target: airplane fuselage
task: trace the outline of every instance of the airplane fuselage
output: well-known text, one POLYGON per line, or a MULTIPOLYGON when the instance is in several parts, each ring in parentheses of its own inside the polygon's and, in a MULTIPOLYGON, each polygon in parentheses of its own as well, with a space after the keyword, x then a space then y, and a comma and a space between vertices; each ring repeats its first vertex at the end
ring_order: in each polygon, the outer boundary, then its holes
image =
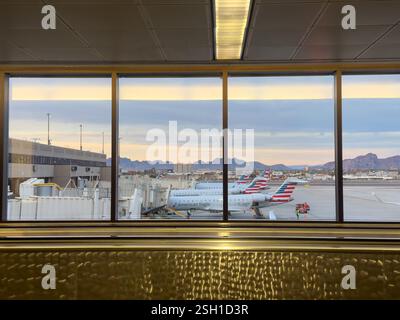
MULTIPOLYGON (((181 196, 179 197, 185 196, 183 197, 192 196, 196 196, 217 195, 223 195, 223 191, 222 187, 217 189, 181 189, 171 190, 170 192, 170 196, 181 196)), ((236 186, 234 187, 228 188, 228 194, 239 194, 241 193, 245 190, 246 186, 236 186)))
MULTIPOLYGON (((195 210, 218 211, 223 211, 223 195, 206 195, 204 196, 188 196, 184 197, 180 196, 171 196, 168 201, 168 206, 176 210, 195 210)), ((255 206, 260 207, 267 206, 270 201, 271 196, 266 194, 257 193, 253 194, 244 194, 228 195, 228 211, 241 211, 250 209, 255 206)))
MULTIPOLYGON (((257 186, 257 180, 253 181, 252 185, 246 187, 243 194, 228 194, 228 211, 243 211, 251 209, 259 210, 259 208, 286 203, 292 201, 292 194, 297 183, 305 183, 305 181, 288 177, 278 188, 274 193, 262 193, 262 189, 257 186)), ((214 190, 212 194, 200 194, 183 196, 182 194, 175 194, 171 193, 168 198, 168 207, 177 210, 184 210, 223 211, 223 196, 221 191, 214 190)), ((196 189, 191 189, 189 190, 180 190, 183 192, 196 191, 196 189)), ((209 190, 197 190, 196 192, 205 193, 209 190)), ((260 178, 259 182, 266 183, 260 178)), ((266 187, 261 184, 262 188, 266 187)))
MULTIPOLYGON (((206 190, 213 189, 221 189, 222 191, 223 186, 222 182, 200 182, 195 185, 195 189, 203 190, 206 189, 206 190)), ((233 183, 228 183, 228 188, 234 188, 238 186, 239 184, 235 182, 231 182, 233 183)))

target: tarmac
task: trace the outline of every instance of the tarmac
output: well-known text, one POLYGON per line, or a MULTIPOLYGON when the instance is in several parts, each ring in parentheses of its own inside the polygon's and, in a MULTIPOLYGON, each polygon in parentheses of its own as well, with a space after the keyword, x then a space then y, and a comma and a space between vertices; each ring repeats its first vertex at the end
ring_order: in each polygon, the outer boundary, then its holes
MULTIPOLYGON (((293 195, 294 201, 287 203, 260 209, 263 217, 257 217, 253 211, 241 212, 231 212, 230 220, 253 220, 304 221, 335 221, 335 191, 333 185, 306 185, 297 187, 293 195), (295 208, 297 203, 303 203, 306 202, 310 205, 310 213, 297 216, 295 208)), ((344 215, 346 221, 368 222, 378 221, 381 222, 400 222, 400 186, 382 185, 353 185, 344 187, 344 215)), ((182 215, 170 215, 162 218, 173 219, 208 220, 222 220, 222 213, 211 213, 203 211, 192 211, 190 218, 186 218, 186 213, 182 211, 182 215)), ((275 188, 275 186, 271 186, 271 193, 275 188)))

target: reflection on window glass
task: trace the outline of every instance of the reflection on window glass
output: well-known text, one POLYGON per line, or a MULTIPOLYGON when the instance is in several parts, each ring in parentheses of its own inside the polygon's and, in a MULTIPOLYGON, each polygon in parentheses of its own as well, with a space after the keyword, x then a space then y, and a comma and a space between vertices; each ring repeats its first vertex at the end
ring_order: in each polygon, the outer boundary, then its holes
POLYGON ((221 142, 222 104, 221 99, 222 91, 220 78, 187 78, 120 78, 120 109, 119 148, 120 152, 119 165, 119 205, 118 216, 120 220, 151 219, 222 219, 222 149, 221 142))
POLYGON ((346 220, 361 221, 400 221, 400 215, 400 121, 400 75, 345 75, 343 79, 343 133, 344 207, 344 216, 346 220))
POLYGON ((101 220, 110 219, 111 158, 111 79, 102 78, 10 78, 8 173, 8 220, 101 220))
POLYGON ((335 220, 334 143, 334 121, 333 76, 314 76, 298 77, 230 77, 229 82, 229 127, 231 136, 229 156, 231 160, 229 167, 230 184, 229 189, 229 210, 231 219, 304 220, 335 220))

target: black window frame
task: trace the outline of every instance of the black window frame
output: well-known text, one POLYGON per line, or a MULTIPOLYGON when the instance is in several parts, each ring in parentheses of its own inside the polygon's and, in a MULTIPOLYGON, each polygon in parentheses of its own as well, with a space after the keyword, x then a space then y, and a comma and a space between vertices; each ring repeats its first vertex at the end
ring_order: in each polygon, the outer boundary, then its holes
POLYGON ((133 224, 140 226, 211 226, 225 226, 228 221, 230 226, 249 226, 256 227, 285 225, 291 227, 308 226, 312 227, 316 225, 326 227, 349 226, 360 225, 364 226, 379 225, 387 225, 391 227, 400 228, 400 222, 374 221, 345 221, 343 207, 343 172, 342 109, 342 76, 349 74, 371 75, 382 74, 400 74, 400 64, 390 64, 378 63, 361 65, 353 64, 323 65, 256 65, 171 66, 123 67, 86 67, 80 66, 72 67, 26 67, 20 68, 6 67, 0 67, 0 121, 1 125, 0 138, 0 148, 2 152, 0 159, 0 226, 8 224, 37 226, 45 224, 53 226, 61 226, 68 224, 87 226, 109 226, 133 224), (335 177, 335 192, 336 220, 328 221, 309 221, 305 222, 291 221, 275 221, 229 220, 228 211, 228 171, 225 129, 228 129, 229 102, 228 97, 228 79, 231 75, 254 76, 258 74, 291 76, 296 75, 333 75, 334 79, 335 177), (140 74, 145 74, 151 77, 158 73, 167 76, 178 76, 189 72, 193 76, 202 76, 206 71, 213 74, 217 73, 222 76, 222 127, 224 131, 223 150, 223 216, 221 220, 185 221, 181 220, 131 221, 117 219, 118 207, 118 150, 119 98, 118 94, 119 78, 124 77, 134 77, 140 74), (19 77, 106 77, 112 79, 111 84, 112 99, 111 104, 112 139, 111 199, 111 211, 110 220, 104 221, 93 220, 11 221, 7 220, 8 162, 8 147, 9 79, 14 76, 19 77))

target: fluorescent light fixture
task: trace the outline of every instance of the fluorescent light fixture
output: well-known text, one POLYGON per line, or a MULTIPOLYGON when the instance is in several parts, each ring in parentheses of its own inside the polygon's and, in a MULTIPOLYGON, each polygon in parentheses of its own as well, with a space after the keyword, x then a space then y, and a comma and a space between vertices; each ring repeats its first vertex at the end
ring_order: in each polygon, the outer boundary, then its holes
POLYGON ((245 33, 249 14, 250 2, 252 0, 214 0, 215 8, 215 26, 216 48, 216 59, 219 60, 227 59, 231 60, 240 59, 242 52, 245 33))

